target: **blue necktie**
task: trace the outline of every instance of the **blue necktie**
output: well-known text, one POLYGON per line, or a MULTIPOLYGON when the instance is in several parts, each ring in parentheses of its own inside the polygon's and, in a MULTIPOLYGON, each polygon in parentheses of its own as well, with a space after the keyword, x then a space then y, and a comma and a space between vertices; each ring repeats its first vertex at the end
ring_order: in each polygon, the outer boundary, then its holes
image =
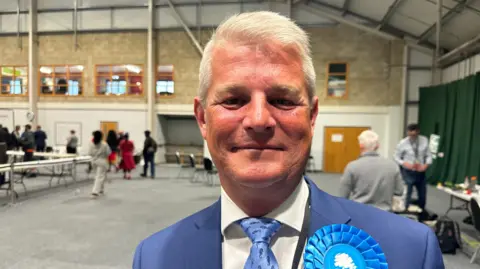
POLYGON ((270 242, 272 238, 282 225, 276 220, 265 218, 247 218, 240 221, 240 225, 252 242, 252 246, 250 250, 250 254, 245 264, 244 269, 279 269, 279 266, 275 257, 270 247, 270 242))

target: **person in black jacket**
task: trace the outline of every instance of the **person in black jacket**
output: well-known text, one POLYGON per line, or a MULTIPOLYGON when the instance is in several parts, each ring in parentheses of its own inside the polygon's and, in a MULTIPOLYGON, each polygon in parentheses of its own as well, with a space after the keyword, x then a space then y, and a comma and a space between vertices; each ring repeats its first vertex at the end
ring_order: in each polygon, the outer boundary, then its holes
POLYGON ((11 144, 11 138, 9 133, 4 129, 6 128, 2 128, 4 127, 0 125, 0 143, 4 143, 8 145, 10 142, 11 144))
POLYGON ((113 165, 116 169, 118 172, 118 168, 116 164, 117 158, 118 148, 119 142, 117 134, 114 130, 110 130, 107 135, 107 137, 106 141, 108 145, 110 148, 111 152, 108 158, 109 163, 108 172, 112 171, 111 170, 111 166, 113 165))
POLYGON ((35 137, 36 149, 37 152, 44 152, 46 147, 46 142, 47 136, 45 132, 41 129, 41 126, 37 126, 37 131, 35 131, 34 136, 35 137))
POLYGON ((147 130, 146 132, 145 130, 145 136, 146 138, 144 142, 143 152, 144 164, 144 169, 143 174, 141 174, 142 177, 146 177, 147 175, 148 166, 150 165, 151 177, 152 178, 156 177, 155 176, 155 154, 157 150, 157 144, 154 139, 150 136, 151 132, 147 130))

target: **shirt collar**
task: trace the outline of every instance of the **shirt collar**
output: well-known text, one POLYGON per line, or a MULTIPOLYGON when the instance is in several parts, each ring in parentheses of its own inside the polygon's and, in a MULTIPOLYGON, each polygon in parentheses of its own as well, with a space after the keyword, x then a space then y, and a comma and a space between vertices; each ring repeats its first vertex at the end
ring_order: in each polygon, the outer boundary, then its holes
MULTIPOLYGON (((305 207, 308 200, 309 192, 308 186, 305 180, 301 180, 294 191, 292 193, 281 205, 265 216, 265 217, 274 219, 300 232, 302 228, 305 212, 305 207)), ((222 187, 221 190, 221 229, 222 235, 225 235, 226 229, 232 224, 240 220, 249 216, 242 211, 231 199, 222 187)))
POLYGON ((369 151, 371 152, 365 152, 361 154, 361 157, 368 156, 379 156, 379 155, 378 153, 374 151, 369 151))

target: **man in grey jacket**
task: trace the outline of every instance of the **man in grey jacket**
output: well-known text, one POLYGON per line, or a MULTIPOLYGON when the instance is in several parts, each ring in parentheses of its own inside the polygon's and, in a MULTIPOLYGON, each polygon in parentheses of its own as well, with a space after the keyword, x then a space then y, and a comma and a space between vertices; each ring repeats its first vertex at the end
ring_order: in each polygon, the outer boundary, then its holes
POLYGON ((391 211, 392 207, 392 203, 394 195, 402 195, 404 188, 403 181, 398 166, 391 160, 380 156, 377 152, 379 147, 378 136, 375 132, 368 130, 361 133, 358 138, 361 151, 361 156, 356 160, 349 163, 346 168, 340 182, 340 196, 358 202, 371 205, 384 210, 391 211))

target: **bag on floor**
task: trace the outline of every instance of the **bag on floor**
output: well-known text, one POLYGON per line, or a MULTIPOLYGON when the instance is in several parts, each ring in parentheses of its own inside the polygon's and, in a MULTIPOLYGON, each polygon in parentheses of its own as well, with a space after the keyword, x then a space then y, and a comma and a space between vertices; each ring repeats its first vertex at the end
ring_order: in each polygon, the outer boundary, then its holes
POLYGON ((446 216, 441 216, 438 220, 434 228, 442 253, 456 254, 456 249, 461 247, 461 240, 460 231, 458 223, 452 220, 446 216))

